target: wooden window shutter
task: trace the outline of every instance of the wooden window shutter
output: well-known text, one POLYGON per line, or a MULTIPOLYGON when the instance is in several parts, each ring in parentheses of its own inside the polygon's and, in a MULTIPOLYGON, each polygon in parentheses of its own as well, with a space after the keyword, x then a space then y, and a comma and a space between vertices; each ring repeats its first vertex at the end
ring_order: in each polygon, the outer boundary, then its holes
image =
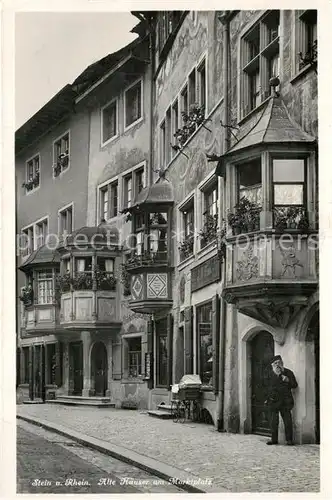
POLYGON ((59 387, 63 386, 62 385, 62 362, 63 350, 62 348, 63 346, 61 342, 57 342, 55 346, 55 355, 56 361, 55 359, 56 364, 55 371, 55 384, 59 387))
POLYGON ((212 376, 214 391, 216 394, 218 391, 219 366, 219 350, 220 328, 220 299, 217 294, 212 300, 212 351, 213 361, 212 372, 212 376))
POLYGON ((185 374, 193 374, 193 307, 191 306, 184 309, 184 315, 185 320, 184 327, 184 338, 185 360, 185 374))
POLYGON ((168 379, 167 384, 169 388, 170 388, 173 382, 172 376, 173 358, 173 316, 170 312, 167 316, 167 373, 168 379))
POLYGON ((152 354, 150 355, 152 356, 151 361, 151 377, 148 381, 147 383, 148 389, 152 389, 154 386, 154 358, 153 360, 154 344, 153 342, 154 338, 154 323, 152 319, 147 320, 147 351, 152 354))

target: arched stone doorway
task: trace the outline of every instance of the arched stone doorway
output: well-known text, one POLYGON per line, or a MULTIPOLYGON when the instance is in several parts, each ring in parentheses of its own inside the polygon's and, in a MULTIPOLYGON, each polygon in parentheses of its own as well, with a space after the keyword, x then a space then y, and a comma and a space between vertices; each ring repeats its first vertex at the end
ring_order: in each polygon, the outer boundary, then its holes
POLYGON ((306 364, 307 368, 306 373, 306 384, 309 389, 307 393, 308 394, 306 403, 307 411, 310 411, 310 406, 312 406, 312 414, 314 421, 315 439, 316 443, 320 443, 320 388, 319 377, 320 369, 319 354, 320 350, 319 345, 319 310, 317 309, 314 313, 308 325, 306 340, 306 346, 307 356, 306 364))
POLYGON ((266 331, 261 331, 252 338, 251 342, 251 411, 252 433, 270 436, 270 430, 268 410, 264 402, 266 401, 271 373, 270 361, 274 354, 274 340, 272 334, 266 331))
POLYGON ((105 396, 107 388, 108 369, 107 356, 107 351, 106 347, 103 342, 98 341, 94 344, 91 351, 91 375, 92 387, 94 390, 94 396, 105 396))

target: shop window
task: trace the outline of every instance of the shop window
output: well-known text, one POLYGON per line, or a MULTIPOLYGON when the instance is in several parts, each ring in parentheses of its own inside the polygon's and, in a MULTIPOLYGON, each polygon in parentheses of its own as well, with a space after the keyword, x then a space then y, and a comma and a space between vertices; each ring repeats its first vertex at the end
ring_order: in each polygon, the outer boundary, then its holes
POLYGON ((158 387, 167 387, 168 383, 168 358, 167 335, 167 320, 161 320, 156 323, 156 335, 157 371, 157 378, 156 382, 158 387))
POLYGON ((242 38, 241 47, 241 61, 242 67, 241 78, 242 94, 241 98, 242 106, 242 116, 246 115, 271 95, 271 88, 268 81, 273 77, 279 77, 279 33, 280 11, 271 11, 242 38))
POLYGON ((198 347, 199 352, 198 361, 198 370, 203 386, 212 386, 212 369, 213 365, 212 346, 212 302, 198 307, 196 311, 197 319, 197 325, 198 347))
POLYGON ((303 11, 298 11, 298 32, 297 37, 298 45, 297 49, 298 61, 298 68, 299 70, 308 65, 313 63, 317 61, 317 10, 305 10, 303 11))
POLYGON ((306 196, 305 163, 305 159, 279 159, 275 158, 272 165, 273 187, 274 220, 275 226, 283 226, 283 228, 299 228, 299 225, 306 223, 306 196))
POLYGON ((52 385, 56 384, 56 353, 55 344, 46 344, 46 348, 47 368, 47 378, 46 383, 50 385, 52 385))
POLYGON ((29 383, 29 347, 23 347, 23 378, 22 383, 27 384, 29 383))
POLYGON ((135 337, 127 339, 128 347, 128 374, 129 378, 136 378, 142 375, 142 356, 141 337, 135 337))
POLYGON ((126 128, 135 123, 142 118, 142 80, 139 81, 131 85, 125 92, 124 98, 125 104, 125 126, 126 128))
POLYGON ((54 295, 53 276, 53 271, 51 270, 44 269, 37 271, 37 292, 38 304, 52 304, 54 295))
POLYGON ((101 112, 102 120, 102 144, 106 143, 111 139, 117 136, 117 100, 115 100, 103 107, 101 112))

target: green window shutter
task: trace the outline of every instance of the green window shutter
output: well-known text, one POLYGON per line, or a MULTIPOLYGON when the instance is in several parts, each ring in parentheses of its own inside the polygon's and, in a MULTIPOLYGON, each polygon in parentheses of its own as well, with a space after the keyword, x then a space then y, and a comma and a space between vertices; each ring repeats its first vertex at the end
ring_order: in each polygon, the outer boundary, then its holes
POLYGON ((219 366, 219 351, 220 329, 220 299, 217 294, 212 300, 212 353, 213 359, 212 376, 214 391, 216 394, 218 391, 219 366))
POLYGON ((193 374, 193 307, 191 306, 184 309, 184 315, 185 320, 184 327, 184 338, 185 360, 185 374, 193 374))
POLYGON ((173 316, 170 312, 167 316, 167 375, 168 379, 167 384, 169 389, 173 382, 172 377, 173 355, 173 316))

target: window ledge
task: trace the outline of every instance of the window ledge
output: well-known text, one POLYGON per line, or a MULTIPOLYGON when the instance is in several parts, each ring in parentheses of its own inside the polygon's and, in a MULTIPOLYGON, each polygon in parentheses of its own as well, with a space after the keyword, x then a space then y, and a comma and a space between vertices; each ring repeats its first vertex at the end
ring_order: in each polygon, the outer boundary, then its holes
POLYGON ((116 135, 110 138, 106 141, 102 143, 101 144, 101 149, 105 149, 103 148, 109 145, 109 144, 113 142, 120 137, 119 133, 116 134, 116 135))
POLYGON ((214 250, 217 250, 217 242, 218 241, 214 240, 210 242, 206 245, 206 246, 200 249, 197 253, 197 257, 201 258, 201 257, 206 255, 214 250))
POLYGON ((134 378, 123 378, 121 379, 121 383, 128 384, 144 384, 145 382, 146 381, 141 378, 136 378, 132 377, 134 378))
POLYGON ((27 191, 25 187, 24 190, 25 188, 25 195, 28 196, 34 193, 40 189, 40 182, 39 185, 31 190, 27 191))
POLYGON ((242 126, 241 125, 243 124, 259 111, 262 109, 271 98, 273 96, 270 96, 262 102, 255 108, 252 110, 245 116, 238 121, 238 125, 242 126))
POLYGON ((141 124, 139 123, 143 122, 143 116, 140 117, 140 118, 132 123, 126 127, 124 129, 124 133, 125 133, 136 125, 141 124))
POLYGON ((296 83, 298 80, 302 78, 307 74, 313 70, 314 70, 315 66, 310 64, 308 64, 296 73, 294 77, 290 80, 290 82, 292 85, 296 83))
POLYGON ((177 265, 179 271, 186 267, 187 266, 194 261, 195 255, 194 253, 179 263, 178 266, 177 265))

